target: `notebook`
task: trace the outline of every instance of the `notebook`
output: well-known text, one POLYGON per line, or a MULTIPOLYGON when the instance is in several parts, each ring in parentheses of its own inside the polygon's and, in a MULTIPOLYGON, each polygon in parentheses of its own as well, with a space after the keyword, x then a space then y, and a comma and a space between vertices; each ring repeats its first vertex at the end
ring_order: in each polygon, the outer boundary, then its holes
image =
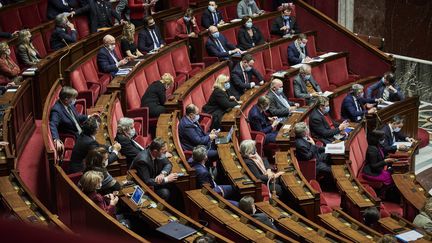
POLYGON ((225 144, 230 142, 232 135, 234 131, 234 126, 231 126, 231 128, 229 132, 226 137, 216 138, 215 140, 215 144, 225 144))
POLYGON ((196 230, 188 226, 181 224, 176 221, 173 221, 157 228, 156 230, 172 238, 177 240, 181 240, 197 232, 196 230))

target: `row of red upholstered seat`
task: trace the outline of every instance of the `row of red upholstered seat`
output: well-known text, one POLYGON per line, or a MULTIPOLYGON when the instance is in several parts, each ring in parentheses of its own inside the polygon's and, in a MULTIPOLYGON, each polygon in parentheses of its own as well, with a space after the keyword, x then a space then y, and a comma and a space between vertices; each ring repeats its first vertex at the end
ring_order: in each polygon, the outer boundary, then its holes
POLYGON ((47 21, 46 14, 48 0, 37 0, 25 4, 19 3, 14 6, 8 6, 7 9, 0 11, 0 27, 3 31, 8 32, 14 32, 14 31, 26 28, 32 28, 37 26, 47 21))

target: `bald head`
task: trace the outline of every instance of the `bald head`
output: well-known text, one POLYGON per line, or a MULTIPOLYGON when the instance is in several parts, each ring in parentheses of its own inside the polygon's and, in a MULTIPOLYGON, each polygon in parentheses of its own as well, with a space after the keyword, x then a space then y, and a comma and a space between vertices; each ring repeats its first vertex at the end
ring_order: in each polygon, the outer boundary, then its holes
POLYGON ((273 79, 271 82, 271 86, 270 86, 272 89, 281 87, 283 86, 283 82, 279 79, 273 79))
POLYGON ((209 30, 210 34, 212 34, 216 32, 218 32, 218 28, 215 26, 210 26, 208 30, 209 30))
POLYGON ((105 37, 104 35, 103 42, 105 44, 115 44, 115 38, 111 35, 106 35, 105 37))

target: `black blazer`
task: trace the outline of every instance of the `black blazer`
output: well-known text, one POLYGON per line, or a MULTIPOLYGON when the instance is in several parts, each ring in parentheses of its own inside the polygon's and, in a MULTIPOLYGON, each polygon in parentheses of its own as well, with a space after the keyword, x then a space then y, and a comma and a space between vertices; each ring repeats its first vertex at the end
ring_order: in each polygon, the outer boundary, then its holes
POLYGON ((384 132, 385 143, 384 148, 387 153, 392 153, 396 152, 397 148, 397 146, 395 145, 393 145, 393 135, 394 137, 396 142, 401 141, 405 141, 406 135, 405 135, 401 132, 394 132, 392 133, 388 124, 385 124, 380 130, 384 132))
POLYGON ((323 161, 322 155, 325 149, 322 147, 317 147, 317 146, 310 143, 303 138, 298 138, 298 136, 295 140, 296 150, 296 158, 300 161, 307 161, 313 159, 317 159, 317 163, 319 161, 323 161))
POLYGON ((60 27, 57 26, 51 35, 50 42, 50 46, 52 50, 57 50, 62 48, 66 46, 63 40, 67 42, 68 44, 73 43, 77 41, 77 31, 75 30, 71 30, 70 33, 64 28, 60 27))
POLYGON ((165 85, 159 80, 158 80, 149 85, 141 100, 141 107, 149 107, 150 110, 153 106, 163 106, 166 101, 166 92, 165 85))
POLYGON ((341 132, 338 127, 339 127, 339 124, 333 121, 334 129, 331 129, 331 127, 328 123, 323 114, 316 108, 311 112, 311 113, 309 117, 309 125, 311 133, 311 135, 326 144, 330 143, 334 140, 333 136, 341 132))
MULTIPOLYGON (((275 91, 270 90, 267 94, 267 96, 270 101, 269 112, 272 116, 283 117, 288 117, 291 113, 289 109, 282 103, 278 97, 274 92, 275 91)), ((280 96, 282 97, 280 98, 287 100, 287 101, 290 106, 294 106, 296 104, 293 102, 288 100, 288 99, 283 92, 280 96)))
POLYGON ((214 88, 214 89, 208 101, 204 106, 203 108, 203 112, 207 113, 212 115, 212 128, 219 128, 221 120, 223 115, 237 105, 238 105, 238 103, 229 99, 229 96, 227 92, 222 90, 218 88, 214 88))
MULTIPOLYGON (((278 16, 280 17, 275 18, 272 24, 271 30, 271 34, 278 35, 282 37, 283 36, 286 34, 285 31, 282 31, 279 29, 286 25, 282 16, 278 16)), ((289 20, 290 30, 294 30, 295 34, 300 33, 300 30, 297 24, 297 22, 295 18, 291 16, 289 20)))
POLYGON ((242 26, 239 30, 237 34, 238 47, 242 50, 247 50, 253 47, 264 43, 264 38, 260 30, 254 26, 251 28, 253 33, 253 37, 250 36, 245 26, 242 26))
MULTIPOLYGON (((88 0, 88 4, 87 4, 80 9, 78 9, 79 13, 75 13, 78 15, 83 12, 87 12, 89 17, 90 27, 91 34, 97 32, 98 26, 98 17, 96 17, 100 14, 97 7, 97 0, 88 0)), ((111 27, 114 25, 113 18, 120 22, 121 18, 121 17, 115 10, 112 6, 112 4, 108 1, 100 1, 104 6, 104 10, 105 14, 107 17, 108 21, 107 26, 101 26, 104 27, 111 27)))
MULTIPOLYGON (((141 51, 145 52, 149 52, 153 50, 154 48, 154 43, 149 29, 145 28, 143 30, 139 32, 138 39, 138 49, 141 51)), ((159 41, 160 45, 165 44, 164 39, 163 39, 159 29, 156 25, 154 31, 156 35, 156 36, 159 41)))
MULTIPOLYGON (((207 29, 208 28, 213 25, 215 25, 214 22, 212 14, 207 8, 203 13, 201 19, 201 26, 207 29)), ((217 16, 218 20, 218 24, 223 19, 221 11, 217 10, 216 11, 217 16)))
MULTIPOLYGON (((115 61, 110 54, 108 49, 105 47, 101 47, 97 55, 97 62, 100 72, 105 73, 110 73, 113 77, 115 74, 118 70, 118 68, 115 61)), ((114 50, 112 54, 116 57, 117 61, 121 60, 116 54, 114 50)), ((98 81, 96 80, 91 80, 94 81, 98 81)))
POLYGON ((120 153, 125 156, 126 156, 127 165, 130 166, 130 165, 135 158, 142 150, 142 149, 135 144, 131 139, 123 134, 119 133, 117 133, 117 135, 115 139, 119 144, 120 142, 121 148, 120 153))
MULTIPOLYGON (((77 139, 73 148, 70 162, 69 173, 71 173, 82 172, 85 168, 84 160, 88 153, 88 151, 101 146, 105 146, 108 151, 108 147, 104 145, 101 145, 92 137, 82 133, 77 139)), ((111 153, 109 154, 108 163, 110 164, 118 159, 117 155, 115 153, 111 153)))
MULTIPOLYGON (((64 105, 58 100, 51 109, 50 114, 50 124, 49 122, 52 138, 55 139, 60 139, 59 133, 63 133, 72 134, 76 137, 79 137, 78 131, 69 113, 66 109, 64 105)), ((74 106, 70 106, 71 109, 78 123, 80 124, 87 120, 87 116, 78 114, 74 106)))
POLYGON ((153 160, 150 154, 149 149, 145 149, 139 153, 137 157, 132 162, 131 168, 137 170, 137 174, 148 186, 152 186, 156 189, 165 183, 158 185, 155 181, 155 177, 159 175, 163 170, 168 174, 171 172, 172 166, 170 162, 167 158, 161 160, 157 159, 153 160))
POLYGON ((264 80, 264 78, 257 70, 253 68, 248 72, 246 72, 246 73, 248 77, 248 82, 245 80, 244 73, 240 65, 242 65, 239 63, 232 69, 231 74, 231 78, 230 82, 232 86, 229 92, 238 99, 239 99, 241 95, 243 95, 245 91, 251 88, 250 86, 250 82, 252 82, 252 78, 255 76, 258 82, 264 80))
POLYGON ((64 5, 62 0, 48 0, 47 7, 47 17, 49 20, 53 20, 59 14, 65 12, 69 12, 73 10, 73 6, 71 6, 71 2, 68 1, 64 1, 69 5, 64 5))
MULTIPOLYGON (((263 184, 267 183, 268 179, 268 177, 267 176, 263 174, 254 161, 249 158, 243 157, 244 162, 245 162, 249 169, 255 177, 261 180, 263 184)), ((267 159, 263 158, 262 157, 264 165, 266 169, 266 170, 271 168, 269 163, 267 159)))
MULTIPOLYGON (((369 145, 367 149, 365 163, 365 165, 363 170, 363 174, 364 173, 371 176, 379 176, 383 169, 387 164, 384 160, 385 158, 385 153, 384 156, 380 153, 379 148, 376 146, 369 145)), ((384 148, 383 147, 383 152, 385 152, 384 148)))

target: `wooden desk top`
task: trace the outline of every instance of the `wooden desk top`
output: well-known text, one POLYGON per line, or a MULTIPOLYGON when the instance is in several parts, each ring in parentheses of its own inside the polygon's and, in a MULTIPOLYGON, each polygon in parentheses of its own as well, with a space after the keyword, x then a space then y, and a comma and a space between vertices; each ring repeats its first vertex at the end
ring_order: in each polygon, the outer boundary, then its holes
POLYGON ((428 197, 428 192, 424 190, 424 188, 416 182, 416 176, 413 174, 393 174, 392 177, 395 184, 405 199, 416 208, 419 210, 421 210, 428 197))

